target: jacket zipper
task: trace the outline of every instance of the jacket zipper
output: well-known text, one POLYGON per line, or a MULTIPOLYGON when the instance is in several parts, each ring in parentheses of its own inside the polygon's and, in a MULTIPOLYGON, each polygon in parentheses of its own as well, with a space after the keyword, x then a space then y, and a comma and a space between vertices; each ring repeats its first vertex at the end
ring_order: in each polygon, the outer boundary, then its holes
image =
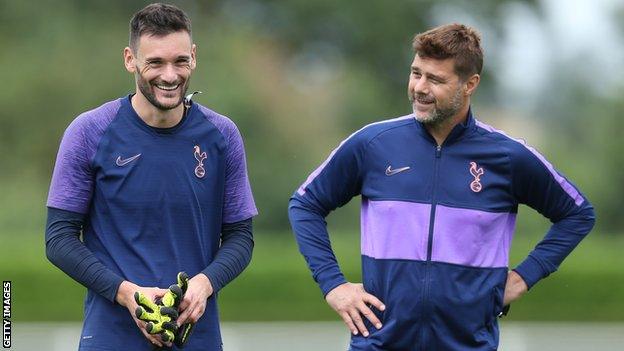
POLYGON ((427 257, 425 265, 425 275, 423 287, 422 320, 420 344, 421 344, 420 350, 427 351, 427 346, 425 342, 426 334, 426 327, 425 318, 430 315, 429 308, 429 301, 430 269, 432 252, 434 224, 437 201, 437 191, 439 167, 439 160, 441 157, 441 145, 437 145, 435 149, 434 168, 434 175, 432 190, 432 197, 429 228, 427 247, 427 257))

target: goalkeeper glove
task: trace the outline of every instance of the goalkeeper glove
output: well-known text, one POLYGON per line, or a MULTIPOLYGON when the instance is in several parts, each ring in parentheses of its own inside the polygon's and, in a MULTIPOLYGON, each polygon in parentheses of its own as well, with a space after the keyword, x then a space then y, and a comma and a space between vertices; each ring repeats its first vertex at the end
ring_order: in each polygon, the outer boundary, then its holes
POLYGON ((140 292, 135 292, 134 298, 138 305, 135 314, 138 319, 147 322, 146 327, 147 332, 151 334, 161 334, 161 339, 165 342, 173 341, 177 327, 176 320, 178 316, 177 310, 173 307, 160 305, 156 304, 140 292))
MULTIPOLYGON (((189 337, 193 329, 194 324, 189 322, 182 325, 177 329, 174 340, 174 344, 179 348, 183 348, 188 340, 189 337)), ((183 272, 180 272, 177 277, 177 284, 182 291, 183 295, 186 291, 188 287, 188 281, 189 279, 187 274, 183 272)))
POLYGON ((190 323, 186 323, 179 327, 175 336, 174 343, 178 348, 183 348, 187 341, 192 331, 194 324, 189 322, 190 323))
POLYGON ((183 272, 179 272, 177 278, 178 284, 171 285, 163 297, 153 302, 140 292, 135 292, 134 298, 138 305, 135 314, 138 319, 147 322, 146 329, 150 334, 160 334, 163 341, 166 342, 174 341, 177 336, 176 334, 178 330, 176 322, 178 315, 177 307, 178 307, 188 286, 188 275, 183 272))

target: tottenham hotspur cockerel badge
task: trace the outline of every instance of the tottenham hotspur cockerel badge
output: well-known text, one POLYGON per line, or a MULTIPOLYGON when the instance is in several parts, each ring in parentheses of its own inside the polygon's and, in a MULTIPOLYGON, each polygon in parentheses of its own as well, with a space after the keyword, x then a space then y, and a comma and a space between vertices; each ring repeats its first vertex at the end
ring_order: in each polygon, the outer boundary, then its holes
POLYGON ((470 184, 470 189, 474 192, 480 192, 482 189, 482 185, 480 181, 481 176, 485 173, 482 167, 476 168, 478 167, 476 163, 477 162, 470 162, 470 172, 474 179, 470 184))
POLYGON ((207 156, 206 152, 201 152, 200 148, 198 145, 194 146, 194 156, 197 161, 198 161, 198 165, 196 166, 194 171, 195 175, 199 178, 203 178, 205 175, 205 170, 203 166, 203 162, 207 157, 207 156))

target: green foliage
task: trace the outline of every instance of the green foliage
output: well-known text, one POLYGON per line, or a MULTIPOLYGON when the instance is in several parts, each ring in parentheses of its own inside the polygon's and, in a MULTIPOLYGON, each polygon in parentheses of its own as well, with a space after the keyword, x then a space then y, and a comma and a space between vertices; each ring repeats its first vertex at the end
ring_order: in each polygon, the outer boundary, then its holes
MULTIPOLYGON (((507 1, 489 0, 480 2, 402 1, 383 2, 329 1, 286 1, 223 0, 206 2, 178 1, 179 5, 188 12, 193 22, 193 36, 198 48, 198 65, 191 82, 191 89, 204 91, 196 101, 232 118, 238 125, 245 139, 250 176, 260 214, 256 223, 261 228, 283 230, 287 228, 286 201, 296 188, 342 139, 367 123, 409 113, 405 84, 412 55, 411 42, 413 35, 431 26, 446 4, 470 9, 472 18, 493 20, 507 1)), ((0 165, 0 189, 26 189, 27 198, 16 192, 1 200, 8 204, 19 203, 27 207, 12 215, 0 208, 0 232, 10 232, 35 219, 31 229, 40 228, 43 220, 31 214, 41 212, 60 139, 65 128, 77 115, 134 90, 134 81, 122 66, 122 50, 127 44, 129 16, 148 2, 113 1, 105 3, 65 0, 52 2, 5 1, 0 4, 0 40, 7 49, 0 51, 0 63, 6 88, 0 96, 0 165)), ((489 96, 492 79, 481 83, 482 95, 489 96)))

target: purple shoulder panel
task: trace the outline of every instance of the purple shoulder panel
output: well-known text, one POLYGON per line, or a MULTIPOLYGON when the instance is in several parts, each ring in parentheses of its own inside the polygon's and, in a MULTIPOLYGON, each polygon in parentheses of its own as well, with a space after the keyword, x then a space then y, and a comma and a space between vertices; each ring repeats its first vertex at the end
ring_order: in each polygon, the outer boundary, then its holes
POLYGON ((552 164, 534 148, 529 145, 523 140, 510 137, 505 133, 477 120, 476 122, 477 126, 491 132, 500 134, 520 144, 537 157, 540 161, 554 178, 555 180, 574 201, 577 206, 580 206, 584 201, 583 196, 562 176, 557 172, 552 164))
POLYGON ((258 214, 251 189, 247 171, 246 159, 244 145, 241 134, 232 120, 209 109, 203 106, 198 104, 198 106, 203 115, 219 130, 226 140, 227 144, 225 190, 223 212, 223 223, 233 223, 250 218, 258 214))
POLYGON ((115 117, 121 105, 121 99, 107 103, 95 109, 86 112, 80 115, 69 125, 64 134, 58 152, 48 195, 47 206, 51 207, 85 214, 88 210, 92 196, 94 179, 92 164, 98 145, 107 127, 115 117))

